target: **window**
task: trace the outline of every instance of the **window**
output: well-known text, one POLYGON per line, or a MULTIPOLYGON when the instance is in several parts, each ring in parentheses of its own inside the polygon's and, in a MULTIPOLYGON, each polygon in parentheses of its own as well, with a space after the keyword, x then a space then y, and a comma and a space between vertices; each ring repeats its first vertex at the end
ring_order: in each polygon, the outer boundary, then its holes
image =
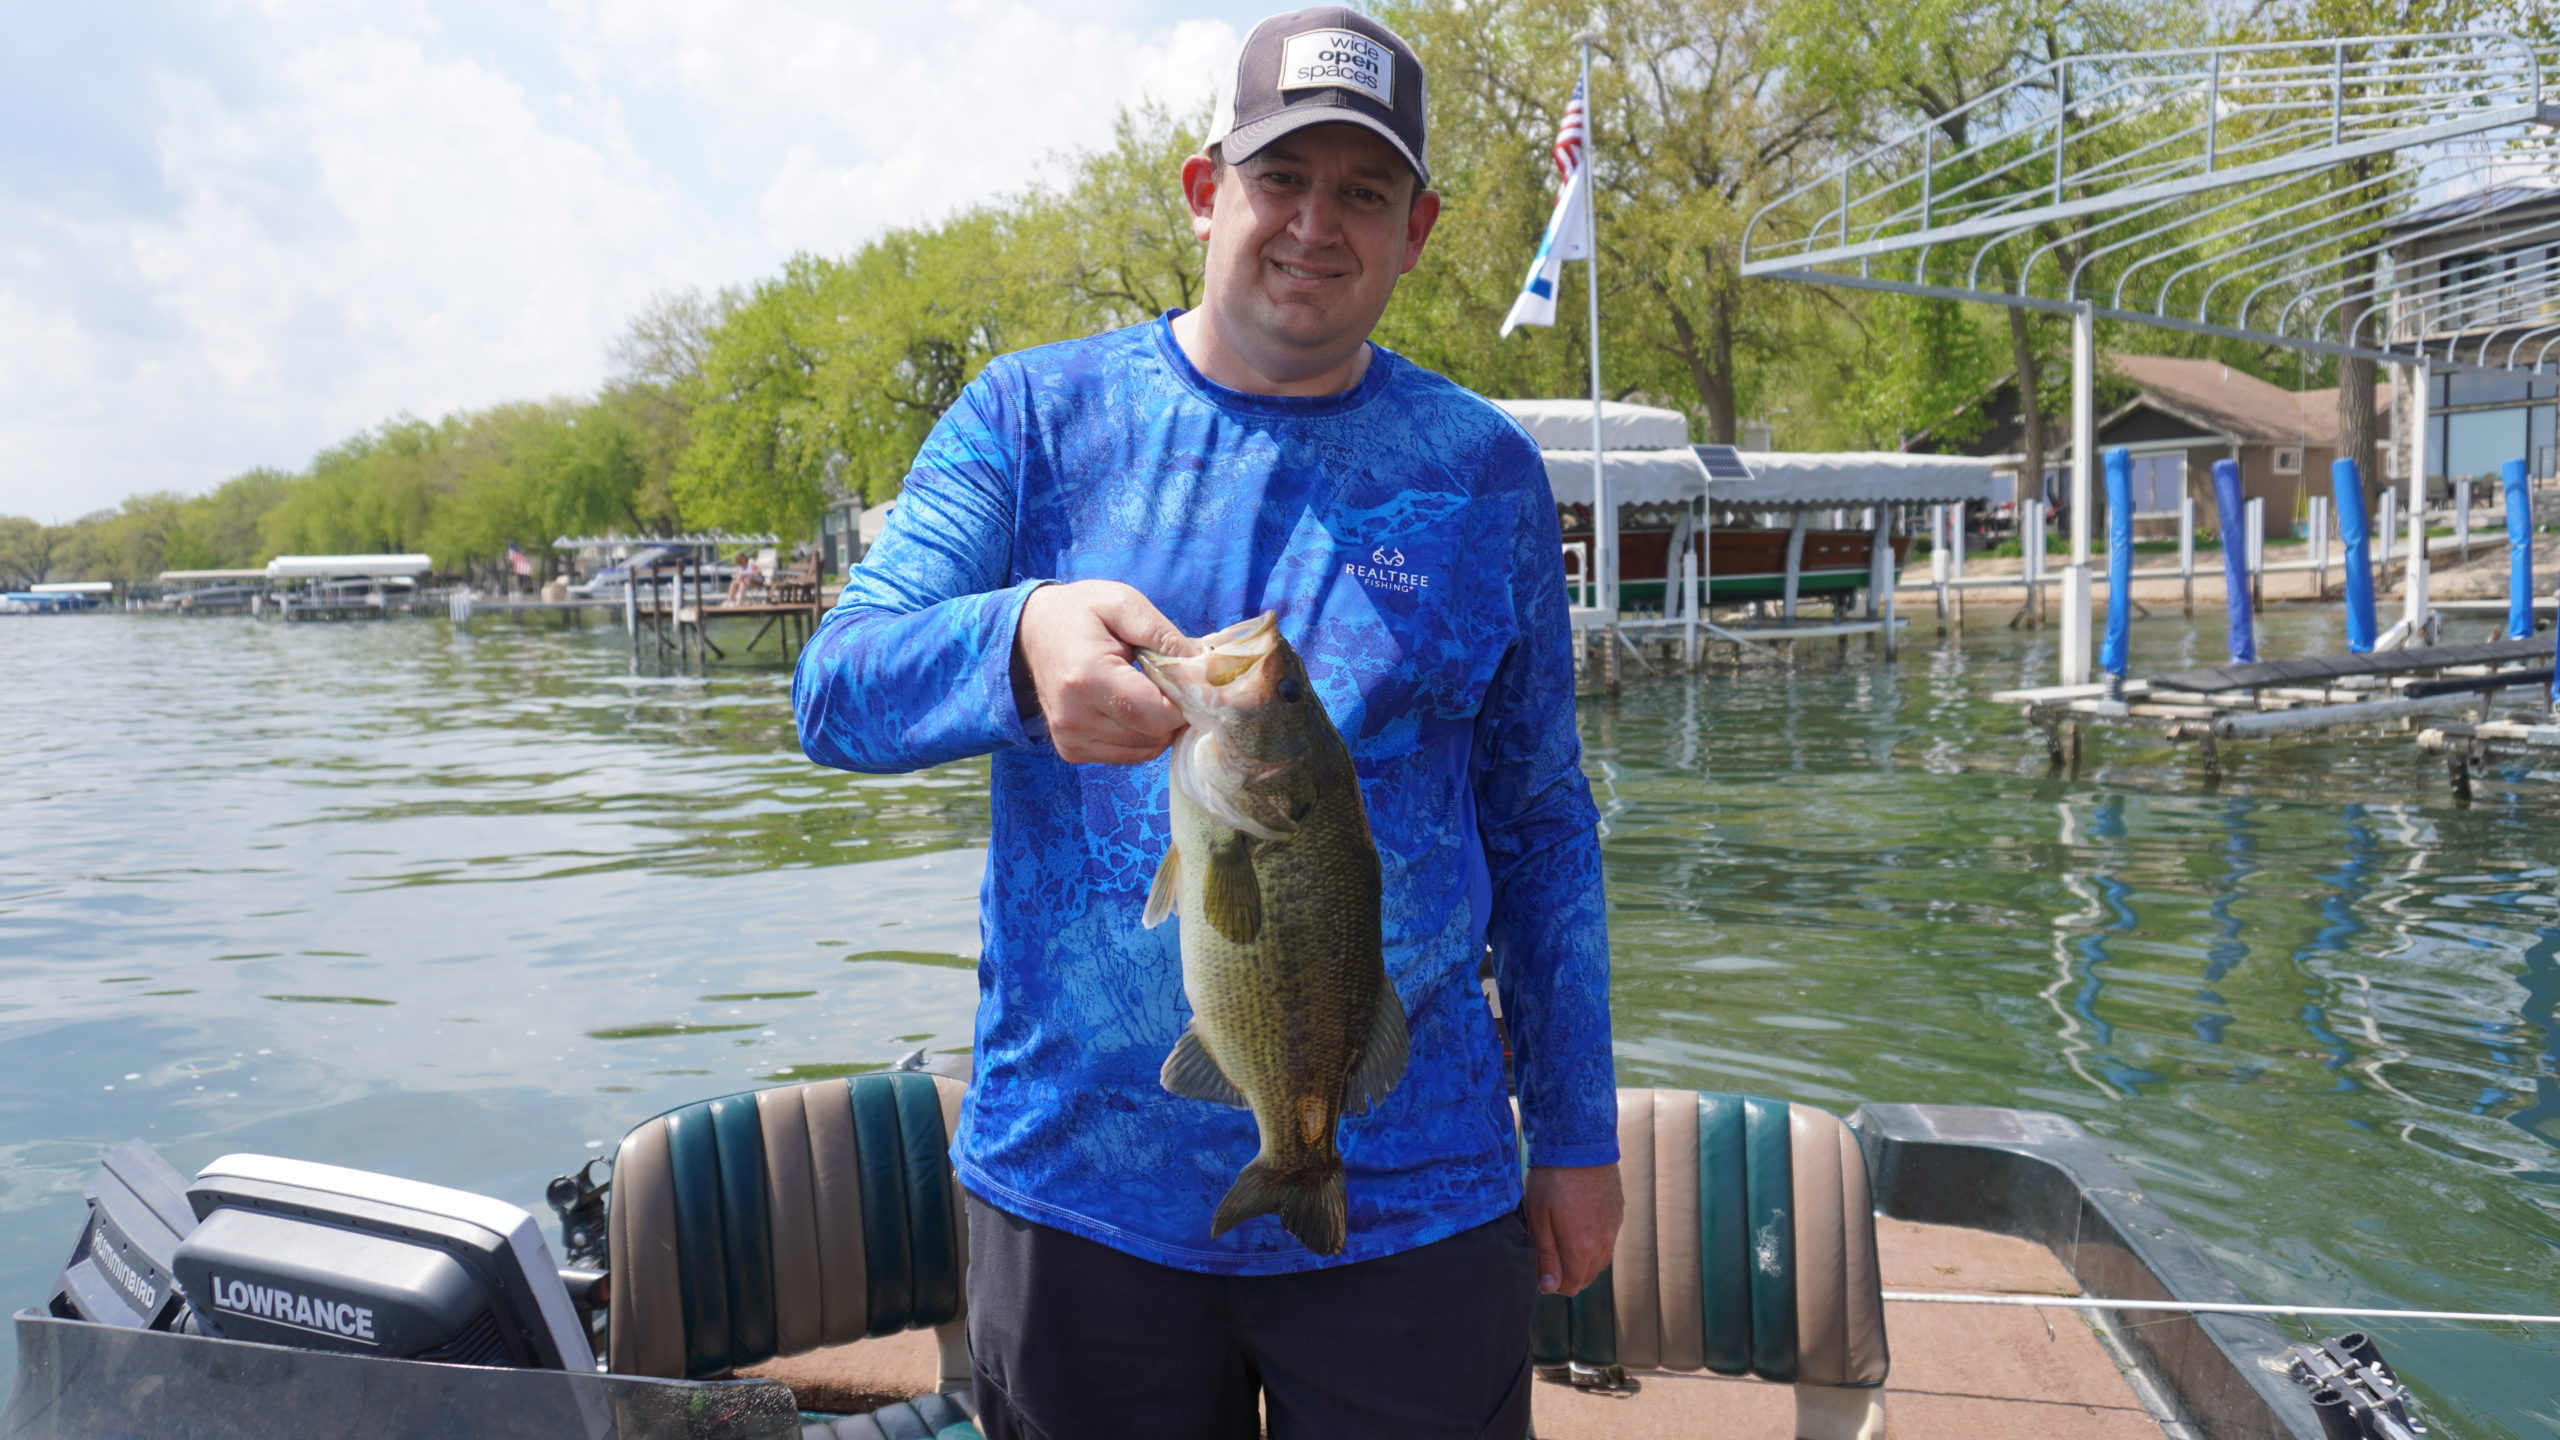
POLYGON ((2302 467, 2302 452, 2300 448, 2292 447, 2276 447, 2273 453, 2273 468, 2276 473, 2289 475, 2300 474, 2302 467))
POLYGON ((2528 429, 2526 408, 2516 407, 2489 411, 2457 412, 2445 417, 2444 441, 2440 456, 2431 455, 2430 460, 2441 460, 2441 473, 2448 478, 2496 476, 2505 460, 2527 458, 2528 429))
POLYGON ((2529 395, 2547 392, 2548 382, 2536 384, 2523 375, 2510 372, 2486 373, 2459 372, 2436 375, 2433 402, 2436 406, 2456 408, 2488 404, 2505 404, 2526 399, 2529 395))

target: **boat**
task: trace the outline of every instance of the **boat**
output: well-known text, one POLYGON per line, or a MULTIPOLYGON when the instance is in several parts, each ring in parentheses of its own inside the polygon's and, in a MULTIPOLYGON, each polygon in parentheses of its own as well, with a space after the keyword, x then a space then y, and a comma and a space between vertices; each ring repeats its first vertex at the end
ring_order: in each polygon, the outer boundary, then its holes
POLYGON ((266 593, 263 586, 224 583, 203 586, 166 595, 161 599, 160 608, 193 615, 246 615, 252 612, 253 602, 266 593))
MULTIPOLYGON (((976 1436, 962 1306, 967 1255, 959 1189, 944 1151, 966 1086, 966 1058, 926 1063, 921 1051, 892 1070, 706 1099, 641 1122, 615 1151, 548 1186, 567 1264, 557 1262, 529 1211, 496 1199, 292 1158, 227 1155, 183 1180, 137 1140, 110 1154, 85 1189, 88 1213, 53 1296, 15 1316, 19 1364, 0 1433, 7 1440, 477 1436, 661 1440, 960 1440, 976 1436)), ((2392 1440, 2424 1433, 2386 1363, 2361 1334, 2293 1348, 2263 1319, 2223 1314, 2122 1312, 2067 1299, 2088 1292, 2125 1305, 2233 1302, 2243 1297, 2209 1257, 2070 1119, 2006 1108, 1870 1103, 1846 1117, 1767 1097, 1637 1087, 1618 1095, 1629 1214, 1610 1269, 1579 1297, 1537 1300, 1535 1433, 1544 1440, 1683 1435, 1873 1439, 2016 1435, 2097 1440, 2144 1435, 2221 1440, 2392 1440), (1976 1306, 1904 1300, 1904 1285, 2009 1304, 1976 1306)))
POLYGON ((274 557, 263 570, 271 589, 251 598, 251 614, 290 621, 384 617, 395 612, 414 613, 420 596, 419 578, 432 570, 432 559, 424 554, 288 555, 274 557))
MULTIPOLYGON (((1783 598, 1790 529, 1769 527, 1719 527, 1710 531, 1687 530, 1692 564, 1709 577, 1709 604, 1734 604, 1783 598)), ((1622 609, 1661 609, 1678 567, 1676 548, 1682 527, 1630 507, 1628 522, 1619 530, 1620 572, 1619 592, 1622 609)), ((1875 537, 1865 530, 1805 530, 1797 590, 1800 597, 1846 597, 1870 585, 1875 537)), ((1591 534, 1586 507, 1576 507, 1561 535, 1565 550, 1589 554, 1591 534)), ((1907 558, 1912 539, 1898 532, 1891 537, 1895 574, 1907 558)))
POLYGON ((0 593, 0 613, 37 614, 58 614, 97 609, 103 607, 113 588, 112 582, 58 582, 35 585, 26 590, 0 593))

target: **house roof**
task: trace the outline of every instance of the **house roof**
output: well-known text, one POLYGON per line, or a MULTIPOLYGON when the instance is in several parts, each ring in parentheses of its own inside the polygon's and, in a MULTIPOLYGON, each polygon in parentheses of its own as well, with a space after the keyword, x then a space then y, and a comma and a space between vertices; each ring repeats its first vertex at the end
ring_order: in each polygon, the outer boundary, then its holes
MULTIPOLYGON (((2240 442, 2335 447, 2338 433, 2336 387, 2295 392, 2210 360, 2107 351, 2100 359, 2108 370, 2140 391, 2136 397, 2101 419, 2101 432, 2134 410, 2149 408, 2188 424, 2203 436, 2240 442)), ((1972 454, 2006 453, 2017 445, 2014 376, 2005 376, 1969 404, 1994 410, 1994 433, 1962 448, 1972 454)), ((2071 440, 2067 413, 2047 418, 2048 445, 2056 456, 2067 453, 2071 440)), ((2394 389, 2387 383, 2376 384, 2376 423, 2387 432, 2394 389)), ((1910 442, 1915 449, 1931 442, 1931 431, 1923 431, 1910 442)))
POLYGON ((2403 233, 2465 218, 2485 221, 2510 209, 2560 199, 2560 186, 2556 186, 2546 177, 2537 176, 2478 190, 2411 211, 2392 222, 2392 231, 2403 233))
POLYGON ((2117 353, 2106 356, 2107 367, 2145 392, 2138 403, 2149 403, 2212 434, 2229 436, 2236 440, 2334 446, 2336 437, 2335 392, 2293 392, 2213 360, 2117 353))

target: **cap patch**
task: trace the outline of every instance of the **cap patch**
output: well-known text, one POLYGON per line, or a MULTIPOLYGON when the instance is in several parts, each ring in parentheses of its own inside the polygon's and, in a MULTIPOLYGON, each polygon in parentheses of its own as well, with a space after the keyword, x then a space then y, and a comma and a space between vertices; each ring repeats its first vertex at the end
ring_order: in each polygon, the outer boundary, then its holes
POLYGON ((1292 35, 1285 41, 1278 89, 1283 91, 1322 87, 1344 88, 1366 94, 1383 107, 1392 109, 1395 74, 1394 56, 1386 46, 1348 29, 1328 29, 1292 35))

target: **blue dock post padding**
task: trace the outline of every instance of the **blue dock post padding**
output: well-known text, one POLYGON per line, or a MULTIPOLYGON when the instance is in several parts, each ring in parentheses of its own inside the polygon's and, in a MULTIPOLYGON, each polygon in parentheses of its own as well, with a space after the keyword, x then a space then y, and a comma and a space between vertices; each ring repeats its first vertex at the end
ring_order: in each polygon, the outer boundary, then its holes
POLYGON ((2100 668, 2118 683, 2126 674, 2129 644, 2130 593, 2133 545, 2130 451, 2120 446, 2103 451, 2105 501, 2108 519, 2108 580, 2107 623, 2100 653, 2100 668))
POLYGON ((2251 663, 2257 659, 2249 582, 2245 511, 2239 466, 2233 459, 2216 460, 2212 467, 2224 562, 2226 605, 2229 621, 2228 652, 2233 663, 2251 663))
POLYGON ((2510 604, 2507 639, 2528 639, 2534 632, 2533 519, 2526 460, 2513 458, 2503 463, 2501 477, 2510 555, 2510 604))
POLYGON ((2377 637, 2373 579, 2370 552, 2371 526, 2359 469, 2353 458, 2339 458, 2333 462, 2333 488, 2338 525, 2344 548, 2344 593, 2348 649, 2355 654, 2371 653, 2377 637))

